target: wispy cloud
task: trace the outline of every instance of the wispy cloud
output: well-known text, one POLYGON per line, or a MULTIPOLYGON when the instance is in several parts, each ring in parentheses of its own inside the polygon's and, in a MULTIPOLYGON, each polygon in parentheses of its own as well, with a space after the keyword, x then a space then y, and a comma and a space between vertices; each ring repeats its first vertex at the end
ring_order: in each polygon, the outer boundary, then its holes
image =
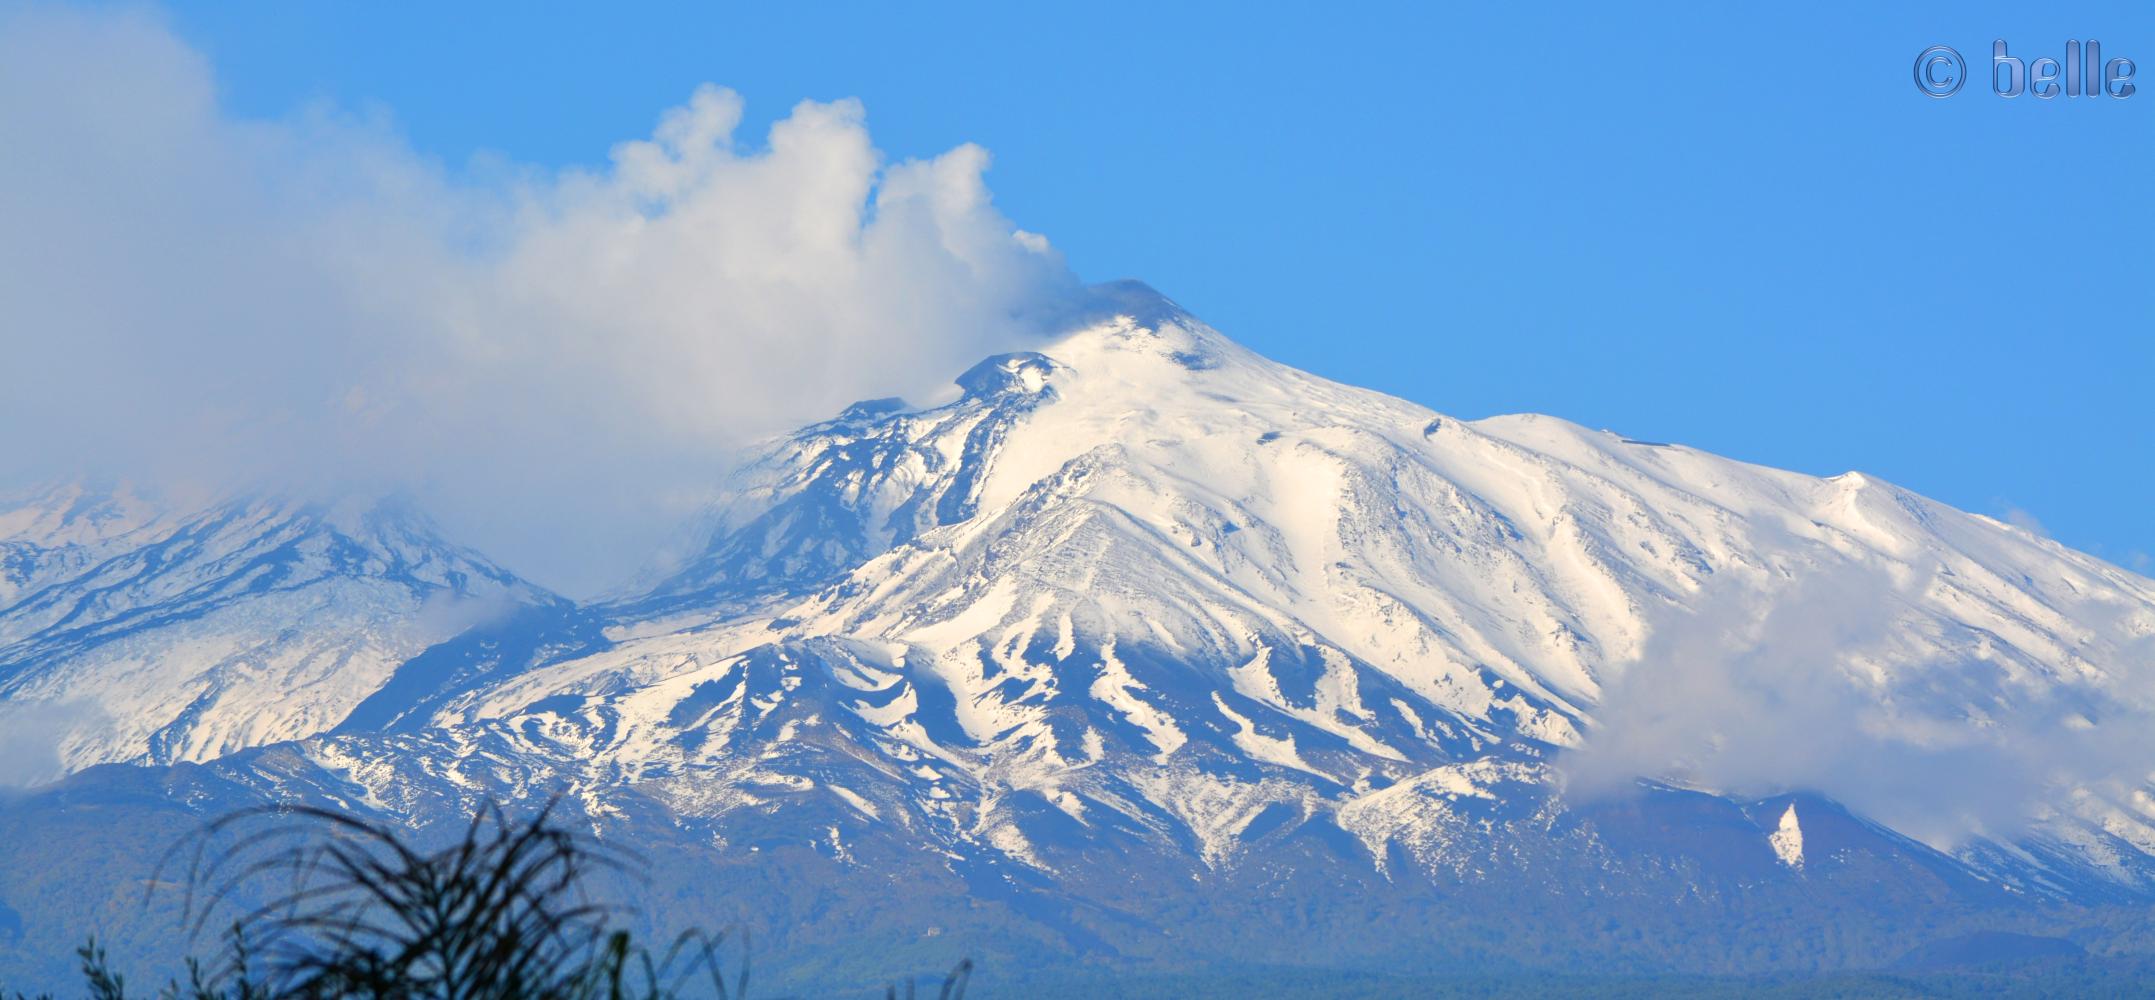
POLYGON ((1816 791, 1935 846, 1955 845, 1979 836, 2011 839, 2085 789, 2126 799, 2146 782, 2155 753, 2155 692, 2125 682, 2147 674, 2155 637, 2137 637, 2127 621, 2087 623, 2116 654, 2110 684, 2051 674, 2029 676, 1993 659, 1915 662, 1897 641, 1920 627, 1912 605, 1936 580, 1934 569, 1908 566, 1792 562, 1786 573, 1745 581, 1721 578, 1686 609, 1669 608, 1654 617, 1643 654, 1608 682, 1583 745, 1560 761, 1569 795, 1588 800, 1625 792, 1636 778, 1663 780, 1739 795, 1816 791))
POLYGON ((80 731, 97 731, 110 723, 103 710, 89 703, 76 701, 50 702, 0 701, 0 792, 55 781, 66 773, 62 760, 62 746, 80 731))
POLYGON ((2001 517, 2006 523, 2039 537, 2049 538, 2050 534, 2040 520, 2032 513, 2017 506, 2007 505, 2001 517))
POLYGON ((734 93, 708 86, 662 117, 652 137, 618 145, 602 169, 551 171, 490 162, 450 169, 412 151, 389 124, 324 107, 286 121, 239 120, 217 106, 213 69, 150 14, 26 9, 0 14, 0 218, 0 345, 15 376, 0 402, 6 480, 69 474, 88 463, 125 476, 261 482, 288 489, 411 489, 477 542, 556 582, 585 583, 618 570, 712 483, 728 447, 819 417, 863 396, 930 393, 975 359, 1021 342, 1075 284, 1055 252, 999 215, 982 180, 988 155, 970 144, 929 159, 889 163, 875 150, 857 102, 801 103, 755 147, 736 136, 743 105, 734 93))

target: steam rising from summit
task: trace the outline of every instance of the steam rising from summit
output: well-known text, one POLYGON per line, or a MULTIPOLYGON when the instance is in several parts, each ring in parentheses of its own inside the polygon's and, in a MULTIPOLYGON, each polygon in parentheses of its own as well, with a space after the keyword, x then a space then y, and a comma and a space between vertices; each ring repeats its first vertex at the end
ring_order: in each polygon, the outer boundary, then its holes
POLYGON ((998 214, 982 179, 989 155, 969 144, 924 160, 889 161, 874 147, 858 102, 800 103, 756 146, 738 136, 743 100, 709 85, 663 116, 651 137, 617 145, 602 168, 554 171, 486 161, 448 167, 416 153, 386 122, 325 107, 282 121, 245 120, 221 110, 208 63, 148 14, 27 10, 0 13, 0 135, 12 151, 0 166, 0 345, 17 373, 0 409, 11 442, 0 485, 94 472, 218 491, 241 485, 317 494, 411 491, 459 531, 547 582, 582 590, 617 576, 704 496, 728 450, 867 397, 930 393, 979 356, 1019 346, 1074 285, 1057 253, 998 214))

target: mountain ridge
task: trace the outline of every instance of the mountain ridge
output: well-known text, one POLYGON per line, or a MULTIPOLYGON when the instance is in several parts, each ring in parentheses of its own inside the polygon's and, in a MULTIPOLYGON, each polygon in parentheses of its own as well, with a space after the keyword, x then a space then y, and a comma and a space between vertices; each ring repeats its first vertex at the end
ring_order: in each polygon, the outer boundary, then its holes
POLYGON ((69 770, 114 760, 154 764, 207 759, 238 748, 321 733, 378 677, 432 644, 519 602, 559 601, 474 553, 441 540, 435 527, 401 501, 341 507, 272 499, 220 499, 198 505, 168 505, 120 486, 107 494, 73 487, 45 491, 16 516, 32 523, 54 523, 66 532, 37 547, 46 566, 37 574, 22 574, 12 600, 0 606, 0 700, 62 707, 78 723, 59 739, 61 763, 69 770), (134 520, 84 539, 80 517, 21 518, 22 511, 130 511, 134 520))
MULTIPOLYGON (((717 851, 783 851, 824 878, 857 879, 871 856, 925 885, 1011 906, 1019 925, 1133 955, 1163 925, 1142 887, 1173 884, 1178 902, 1330 879, 1384 904, 1445 911, 1447 894, 1499 906, 1507 884, 1619 900, 1673 892, 1701 917, 1741 906, 1864 906, 1881 927, 1920 904, 1971 915, 2155 897, 2155 811, 2140 742, 2155 629, 2155 581, 1856 472, 1821 480, 1526 414, 1467 421, 1261 359, 1142 286, 1120 284, 1055 340, 983 360, 931 406, 875 399, 763 445, 708 516, 700 548, 642 594, 572 606, 421 532, 402 563, 392 542, 306 528, 369 553, 307 578, 418 593, 394 566, 433 565, 421 590, 468 596, 495 611, 375 656, 328 708, 282 724, 214 727, 171 750, 73 752, 70 762, 186 763, 169 781, 216 783, 201 801, 319 800, 427 824, 483 796, 518 800, 563 793, 600 831, 717 851), (2008 791, 1978 815, 1953 812, 1971 790, 1892 772, 1899 760, 2025 764, 1976 776, 2008 791), (442 567, 465 567, 500 593, 465 595, 442 567)), ((81 659, 45 638, 0 658, 0 700, 81 659)), ((35 600, 0 607, 0 635, 34 628, 35 600)), ((99 766, 39 801, 124 782, 99 766)), ((1877 956, 1913 945, 1879 929, 1877 956)))

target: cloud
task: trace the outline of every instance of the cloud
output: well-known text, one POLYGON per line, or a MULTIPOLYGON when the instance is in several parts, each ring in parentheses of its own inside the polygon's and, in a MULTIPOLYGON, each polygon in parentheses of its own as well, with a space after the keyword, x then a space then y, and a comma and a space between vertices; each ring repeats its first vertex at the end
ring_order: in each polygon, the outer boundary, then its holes
POLYGON ((2032 513, 2017 506, 2008 505, 2002 515, 2002 520, 2006 523, 2041 538, 2049 538, 2050 534, 2042 523, 2032 513))
POLYGON ((1625 792, 1641 777, 1747 797, 1801 790, 1820 793, 1933 846, 1952 847, 1979 836, 2010 840, 2077 794, 2090 791, 2124 801, 2145 784, 2155 755, 2155 690, 2139 690, 2128 680, 2145 676, 2155 637, 2137 636, 2129 621, 2091 622, 2118 657, 2109 683, 2053 675, 2027 676, 1990 660, 1911 662, 1900 642, 1914 627, 1911 606, 1934 582, 1934 570, 1922 567, 1793 561, 1784 573, 1744 582, 1721 576, 1688 609, 1668 608, 1656 617, 1641 656, 1609 680, 1582 745, 1559 760, 1568 795, 1587 801, 1625 792))
POLYGON ((85 702, 67 701, 63 702, 0 702, 0 793, 13 789, 32 787, 54 781, 65 775, 61 751, 64 744, 78 732, 95 732, 109 725, 111 720, 100 708, 85 702))
POLYGON ((0 480, 90 472, 159 481, 208 479, 328 493, 409 490, 466 539, 549 581, 579 587, 622 571, 714 486, 728 451, 871 396, 932 394, 982 355, 1023 345, 1076 287, 1045 239, 1019 230, 997 211, 983 180, 988 154, 969 144, 928 159, 889 162, 874 148, 858 102, 800 103, 754 148, 740 140, 741 98, 707 85, 596 169, 546 170, 484 160, 452 169, 412 151, 387 122, 324 106, 275 122, 240 119, 218 108, 212 68, 151 14, 0 8, 0 142, 0 345, 15 376, 0 403, 0 429, 11 441, 0 480))

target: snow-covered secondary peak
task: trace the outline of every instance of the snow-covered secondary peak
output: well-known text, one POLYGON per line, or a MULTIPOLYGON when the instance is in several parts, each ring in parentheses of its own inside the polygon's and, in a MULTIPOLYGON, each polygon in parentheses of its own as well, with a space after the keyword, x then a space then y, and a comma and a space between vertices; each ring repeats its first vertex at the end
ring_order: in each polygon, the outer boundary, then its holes
POLYGON ((0 500, 0 607, 53 577, 82 567, 125 537, 154 522, 163 512, 163 506, 126 486, 101 487, 85 482, 51 484, 0 500))
POLYGON ((133 492, 69 485, 40 490, 1 512, 11 587, 0 599, 0 696, 18 727, 33 719, 49 729, 53 769, 71 770, 101 762, 194 760, 327 730, 419 651, 515 604, 557 600, 470 551, 445 542, 427 520, 402 502, 352 502, 327 506, 264 498, 229 498, 179 505, 133 492))
POLYGON ((90 483, 73 481, 49 484, 0 501, 0 541, 45 544, 94 544, 134 530, 154 520, 163 508, 127 484, 103 487, 90 483))
MULTIPOLYGON (((1142 286, 1117 286, 1063 337, 970 368, 946 403, 875 400, 770 444, 710 522, 708 547, 647 598, 616 606, 615 645, 470 689, 440 706, 436 724, 675 789, 683 808, 724 809, 713 781, 824 789, 868 815, 918 814, 950 838, 1036 862, 1040 802, 1081 829, 1129 826, 1223 864, 1270 810, 1337 825, 1382 859, 1391 846, 1440 864, 1474 803, 1546 801, 1563 753, 1614 771, 1737 793, 1758 774, 1724 771, 1712 752, 1754 721, 1699 700, 1807 670, 1862 700, 1808 708, 1851 713, 1850 733, 1887 731, 1920 745, 2010 747, 2017 714, 2117 731, 2146 716, 2133 653, 2155 630, 2155 583, 1987 518, 1966 514, 1861 474, 1818 479, 1529 415, 1466 421, 1279 365, 1240 347, 1142 286)), ((2127 879, 2155 836, 2135 783, 2088 782, 2049 815, 2047 836, 2127 879)))

